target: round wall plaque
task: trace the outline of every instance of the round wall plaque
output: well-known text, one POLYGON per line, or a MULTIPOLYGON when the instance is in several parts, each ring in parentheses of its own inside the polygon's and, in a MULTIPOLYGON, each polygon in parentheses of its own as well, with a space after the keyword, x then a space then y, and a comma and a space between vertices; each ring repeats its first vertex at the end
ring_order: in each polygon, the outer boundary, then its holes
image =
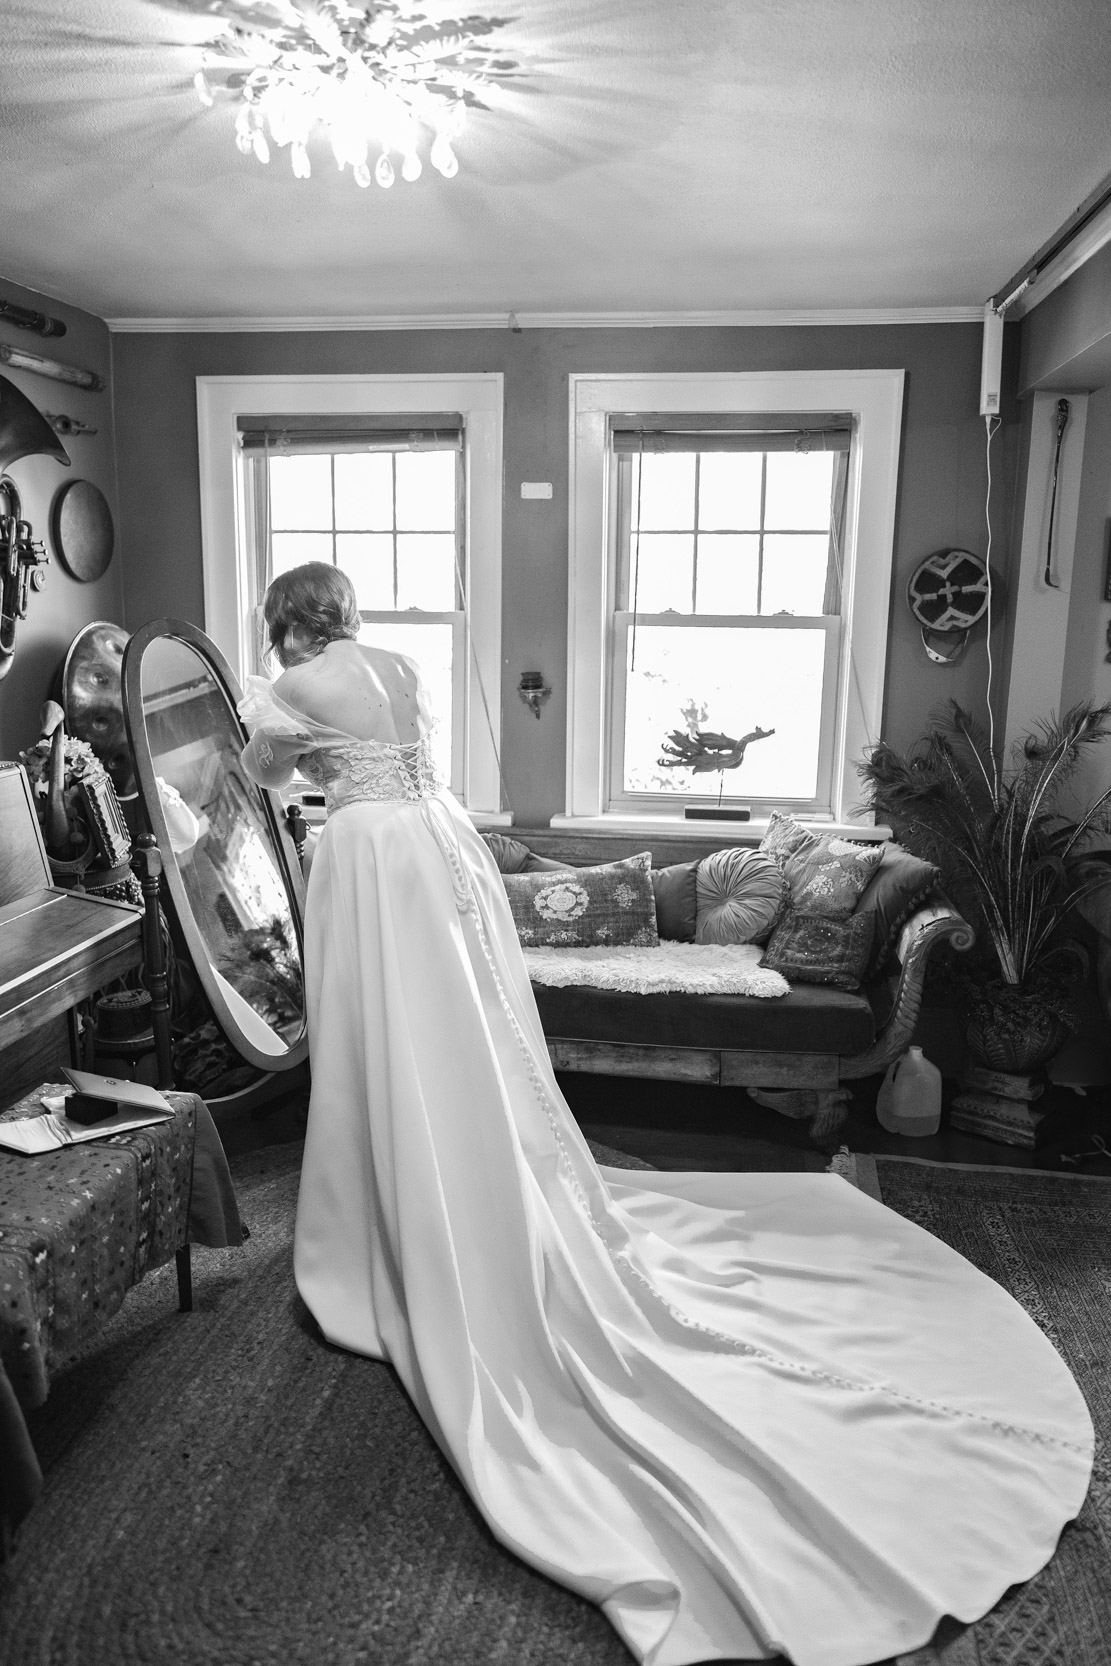
POLYGON ((66 570, 79 582, 89 582, 102 576, 111 561, 114 543, 114 530, 111 512, 106 499, 96 486, 86 480, 74 480, 63 485, 56 494, 52 508, 52 530, 54 547, 66 570))

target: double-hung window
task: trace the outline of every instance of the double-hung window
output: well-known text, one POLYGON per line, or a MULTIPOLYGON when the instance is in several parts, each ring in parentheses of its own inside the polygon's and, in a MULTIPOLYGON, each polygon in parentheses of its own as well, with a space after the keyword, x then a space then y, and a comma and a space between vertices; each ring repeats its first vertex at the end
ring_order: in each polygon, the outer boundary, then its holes
POLYGON ((307 561, 321 561, 341 568, 353 582, 361 619, 359 640, 411 656, 419 665, 437 720, 432 739, 435 761, 443 778, 457 785, 462 772, 462 710, 466 639, 463 586, 466 567, 464 425, 459 413, 408 413, 361 416, 344 421, 300 415, 239 417, 238 425, 251 498, 257 595, 261 597, 273 577, 307 561))
POLYGON ((853 421, 850 412, 611 414, 608 423, 611 472, 614 602, 611 619, 608 809, 631 811, 713 803, 775 804, 806 813, 829 814, 833 797, 834 729, 841 644, 845 510, 853 421), (664 760, 686 746, 707 748, 707 734, 739 740, 758 729, 772 732, 748 745, 739 769, 697 770, 664 760))
POLYGON ((552 824, 616 823, 664 817, 671 827, 715 804, 749 808, 756 827, 776 808, 847 826, 860 800, 857 760, 879 734, 883 701, 904 378, 901 370, 571 373, 569 392, 571 451, 569 573, 567 812, 552 824), (749 743, 739 767, 721 770, 711 735, 741 740, 758 729, 776 733, 749 743), (703 772, 659 762, 689 747, 713 762, 703 772))

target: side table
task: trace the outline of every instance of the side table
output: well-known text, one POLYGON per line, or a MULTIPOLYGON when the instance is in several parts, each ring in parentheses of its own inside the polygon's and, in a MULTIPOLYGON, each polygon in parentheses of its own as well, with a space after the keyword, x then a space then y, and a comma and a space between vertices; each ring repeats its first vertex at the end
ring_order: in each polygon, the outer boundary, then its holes
MULTIPOLYGON (((0 1368, 17 1405, 26 1411, 45 1402, 51 1375, 74 1358, 121 1307, 125 1293, 147 1273, 177 1257, 181 1308, 190 1307, 189 1245, 228 1247, 242 1244, 243 1232, 226 1158, 208 1108, 197 1095, 169 1092, 166 1096, 175 1113, 172 1121, 34 1156, 0 1151, 0 1368)), ((42 1113, 41 1095, 63 1091, 62 1085, 45 1084, 0 1115, 3 1122, 42 1113)), ((0 1471, 9 1462, 2 1431, 12 1432, 10 1418, 0 1420, 0 1471)))

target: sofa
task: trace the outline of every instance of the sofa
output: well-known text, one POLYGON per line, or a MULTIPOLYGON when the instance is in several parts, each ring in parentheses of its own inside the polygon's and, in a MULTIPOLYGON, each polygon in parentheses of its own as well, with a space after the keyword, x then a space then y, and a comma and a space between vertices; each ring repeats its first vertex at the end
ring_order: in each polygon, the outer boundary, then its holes
MULTIPOLYGON (((809 1121, 811 1137, 827 1143, 846 1118, 853 1080, 883 1072, 911 1043, 919 1013, 929 958, 943 943, 964 951, 974 942, 972 929, 936 888, 937 874, 896 845, 862 831, 859 841, 840 841, 862 851, 871 876, 838 930, 872 937, 871 951, 856 988, 851 977, 811 982, 813 968, 787 974, 788 992, 772 1000, 745 994, 689 993, 680 989, 657 993, 532 981, 553 1065, 557 1070, 669 1079, 744 1088, 753 1099, 788 1116, 809 1121), (859 921, 870 912, 875 916, 869 928, 859 921), (887 908, 875 911, 880 890, 887 908), (905 881, 892 889, 892 875, 905 881)), ((483 835, 510 889, 526 883, 512 876, 612 870, 650 849, 650 875, 658 908, 659 942, 673 933, 675 885, 693 870, 695 883, 712 868, 745 868, 741 853, 755 849, 753 839, 697 839, 523 829, 483 835)), ((820 842, 821 832, 776 816, 762 848, 783 868, 783 841, 820 842)), ((801 920, 786 881, 777 926, 764 936, 765 960, 781 937, 783 918, 801 920)), ((702 891, 698 892, 694 923, 698 941, 722 939, 703 938, 702 891)), ((626 951, 630 955, 652 957, 651 946, 626 951)), ((533 934, 519 925, 523 942, 533 934)))

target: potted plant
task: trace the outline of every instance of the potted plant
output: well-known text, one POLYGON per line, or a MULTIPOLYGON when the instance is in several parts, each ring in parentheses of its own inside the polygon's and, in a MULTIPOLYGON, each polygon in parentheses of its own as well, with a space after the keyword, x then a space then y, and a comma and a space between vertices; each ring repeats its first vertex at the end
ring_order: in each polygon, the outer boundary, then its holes
POLYGON ((977 930, 976 959, 951 975, 963 1008, 969 1053, 986 1068, 1025 1074, 1052 1057, 1076 1023, 1069 986, 1082 976, 1087 961, 1081 946, 1068 938, 1066 922, 1074 906, 1111 880, 1111 851, 1096 848, 1111 835, 1111 786, 1078 814, 1069 814, 1067 790, 1082 754, 1111 736, 1111 703, 1082 702, 1018 740, 1005 763, 998 759, 983 728, 955 701, 950 701, 917 744, 903 754, 883 741, 871 748, 859 766, 869 805, 909 850, 938 865, 942 886, 977 930))

